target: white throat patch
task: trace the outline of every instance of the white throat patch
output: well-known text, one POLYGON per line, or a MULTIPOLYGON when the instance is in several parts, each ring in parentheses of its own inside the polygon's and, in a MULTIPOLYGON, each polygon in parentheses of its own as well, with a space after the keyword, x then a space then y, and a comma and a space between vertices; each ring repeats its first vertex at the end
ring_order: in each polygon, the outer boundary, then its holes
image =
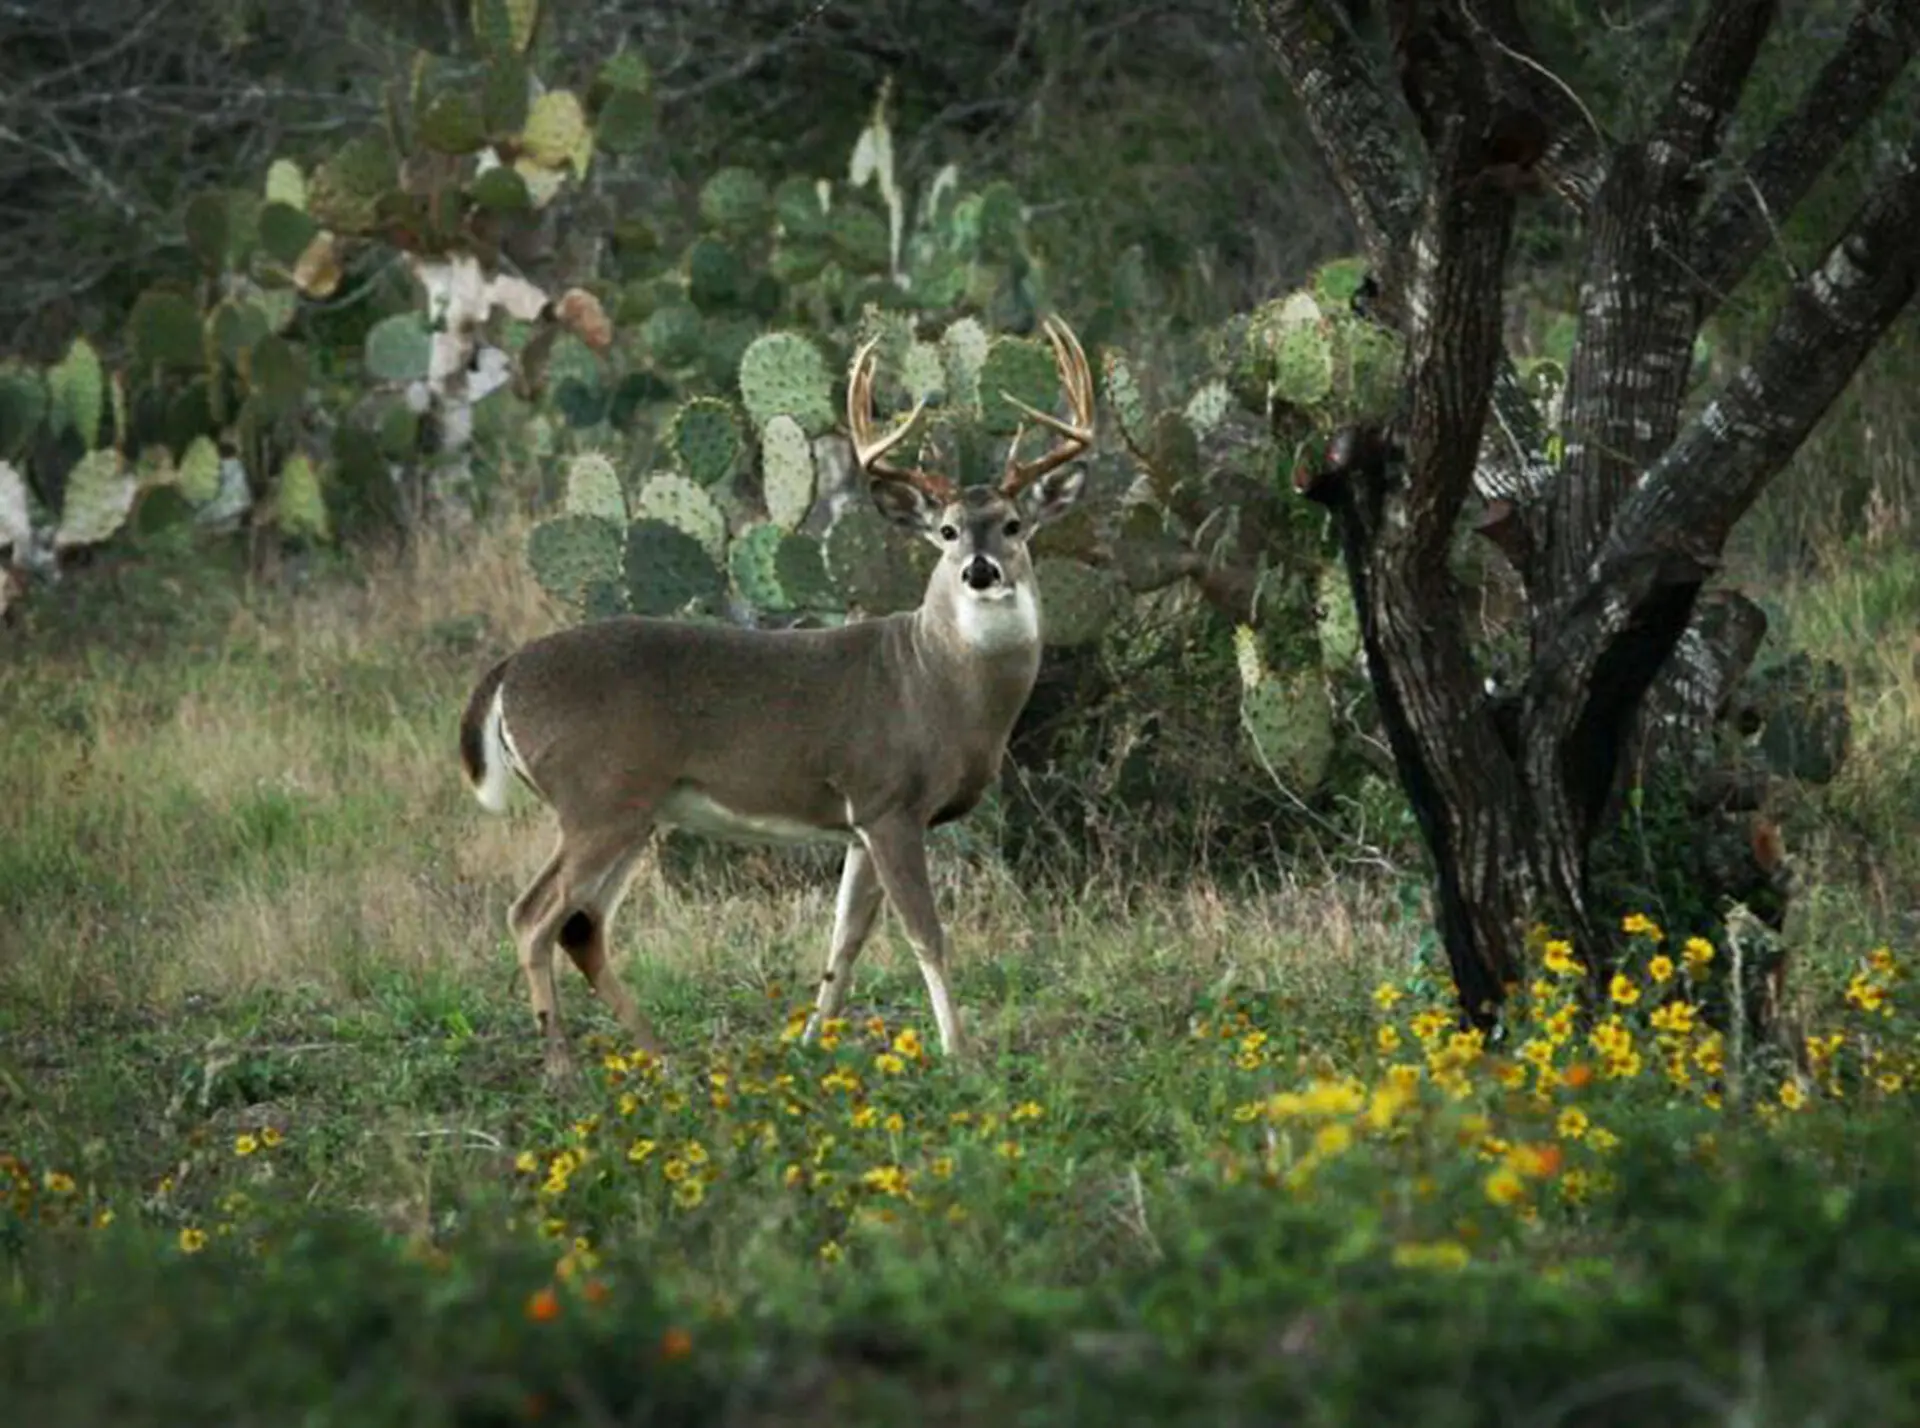
POLYGON ((964 589, 957 593, 956 622, 960 639, 970 649, 985 653, 1032 646, 1038 642, 1040 635, 1039 611, 1031 580, 1014 587, 1010 593, 996 592, 983 596, 964 589))

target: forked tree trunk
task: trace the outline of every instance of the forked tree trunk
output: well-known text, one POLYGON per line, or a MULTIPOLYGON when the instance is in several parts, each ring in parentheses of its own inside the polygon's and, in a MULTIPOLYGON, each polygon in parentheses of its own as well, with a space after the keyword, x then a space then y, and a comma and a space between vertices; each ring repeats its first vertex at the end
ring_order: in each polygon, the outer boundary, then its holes
POLYGON ((1607 965, 1609 934, 1588 890, 1589 855, 1617 788, 1622 756, 1655 682, 1699 675, 1675 656, 1734 525, 1779 472, 1913 293, 1920 269, 1920 137, 1887 159, 1878 186, 1811 272, 1795 285, 1756 356, 1690 417, 1685 415, 1692 344, 1701 325, 1767 247, 1771 231, 1878 106, 1920 42, 1920 7, 1907 0, 1860 0, 1852 24, 1798 109, 1709 194, 1721 136, 1775 15, 1772 0, 1710 0, 1661 113, 1643 135, 1606 139, 1576 98, 1535 59, 1516 0, 1396 0, 1387 6, 1401 101, 1381 86, 1341 7, 1327 0, 1249 0, 1249 13, 1293 86, 1349 202, 1382 294, 1375 315, 1405 333, 1411 358, 1402 416, 1387 428, 1342 432, 1299 486, 1336 513, 1371 677, 1398 769, 1436 867, 1438 919, 1465 1015, 1484 1026, 1523 969, 1526 926, 1543 918, 1577 938, 1597 979, 1607 965), (1517 381, 1502 345, 1503 282, 1516 202, 1543 189, 1572 206, 1585 223, 1578 332, 1561 414, 1562 460, 1548 462, 1542 417, 1517 381), (1513 565, 1527 596, 1531 666, 1512 689, 1486 689, 1447 569, 1448 542, 1469 517, 1513 565), (1424 152, 1401 143, 1397 101, 1412 113, 1424 152))

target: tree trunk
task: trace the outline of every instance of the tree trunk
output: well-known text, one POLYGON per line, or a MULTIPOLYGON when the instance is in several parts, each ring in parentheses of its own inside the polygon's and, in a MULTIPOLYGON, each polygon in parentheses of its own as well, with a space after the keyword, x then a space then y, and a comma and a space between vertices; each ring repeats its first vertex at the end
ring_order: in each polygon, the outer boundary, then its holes
MULTIPOLYGON (((1610 963, 1614 909, 1594 906, 1590 856, 1617 800, 1626 750, 1647 742, 1641 715, 1656 684, 1723 683, 1723 650, 1693 626, 1730 531, 1838 394, 1920 282, 1920 139, 1892 157, 1875 192, 1789 298, 1756 357, 1686 420, 1691 350, 1700 325, 1765 250, 1771 228, 1875 109, 1920 42, 1920 5, 1866 0, 1798 110, 1756 148, 1749 172, 1710 197, 1703 181, 1775 14, 1768 0, 1711 0, 1660 113, 1644 135, 1614 143, 1533 55, 1516 0, 1400 0, 1387 8, 1401 92, 1425 145, 1421 156, 1400 145, 1391 103, 1339 8, 1322 0, 1250 0, 1249 13, 1293 86, 1356 214, 1356 228, 1382 288, 1379 317, 1402 330, 1410 351, 1405 408, 1388 428, 1340 432, 1296 485, 1335 514, 1373 686, 1397 767, 1435 866, 1437 916, 1465 1017, 1485 1027, 1525 967, 1529 925, 1542 920, 1579 942, 1598 990, 1610 963), (1546 459, 1543 423, 1500 345, 1506 245, 1520 194, 1556 193, 1586 220, 1579 326, 1562 414, 1563 459, 1546 459), (1482 503, 1478 525, 1513 565, 1527 594, 1531 666, 1514 688, 1490 689, 1477 668, 1446 563, 1447 541, 1472 500, 1482 503)), ((1751 619, 1739 620, 1739 638, 1758 643, 1751 619)))

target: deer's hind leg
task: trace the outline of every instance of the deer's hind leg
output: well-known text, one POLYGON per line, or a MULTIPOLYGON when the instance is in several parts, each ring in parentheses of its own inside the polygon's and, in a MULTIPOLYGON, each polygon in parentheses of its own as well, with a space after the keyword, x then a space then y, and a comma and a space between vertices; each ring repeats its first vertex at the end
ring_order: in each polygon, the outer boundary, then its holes
POLYGON ((640 1011, 631 994, 610 965, 608 933, 611 924, 629 889, 634 868, 652 835, 650 825, 617 840, 609 839, 585 847, 577 856, 569 855, 570 888, 566 916, 557 930, 557 939, 598 997, 609 1008, 638 1046, 657 1055, 665 1052, 654 1028, 640 1011))
POLYGON ((511 906, 506 920, 518 946, 520 966, 526 981, 531 1006, 544 1043, 548 1074, 558 1074, 566 1069, 568 1056, 558 1017, 557 996, 552 961, 553 940, 558 927, 554 918, 567 846, 563 837, 544 867, 511 906))

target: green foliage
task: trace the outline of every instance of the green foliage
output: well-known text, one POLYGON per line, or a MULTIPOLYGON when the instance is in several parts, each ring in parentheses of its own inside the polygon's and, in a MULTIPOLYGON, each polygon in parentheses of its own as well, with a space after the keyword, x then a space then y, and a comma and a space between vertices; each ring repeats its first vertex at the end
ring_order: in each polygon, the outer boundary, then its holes
POLYGON ((777 610, 791 607, 792 602, 780 584, 777 557, 783 534, 778 526, 770 522, 755 522, 739 532, 728 548, 728 566, 734 588, 741 599, 751 607, 760 610, 777 610))
POLYGON ((629 514, 622 483, 612 460, 600 452, 583 452, 573 456, 567 463, 564 499, 564 507, 569 514, 595 516, 622 526, 626 524, 629 514))
POLYGON ((733 409, 728 403, 714 398, 697 398, 681 406, 675 415, 668 434, 669 445, 685 471, 702 485, 713 486, 725 481, 732 473, 741 452, 741 439, 733 409))
POLYGON ((809 437, 830 429, 837 417, 832 400, 832 380, 818 347, 811 340, 795 332, 771 332, 755 340, 744 352, 739 365, 739 391, 753 426, 761 429, 776 416, 786 415, 798 423, 809 437))
POLYGON ((815 468, 813 454, 804 429, 793 417, 782 413, 772 417, 761 430, 760 451, 764 499, 770 519, 780 526, 793 530, 803 521, 813 504, 815 493, 815 468))
POLYGON ((626 529, 624 547, 624 574, 630 608, 637 614, 657 616, 685 615, 691 607, 715 603, 725 594, 726 576, 709 546, 681 526, 643 515, 626 529))
POLYGON ((536 524, 528 535, 528 565, 543 589, 556 598, 577 608, 584 605, 588 590, 594 585, 618 580, 622 568, 623 526, 597 515, 573 512, 536 524))
POLYGON ((826 534, 823 552, 826 570, 834 586, 848 606, 869 615, 882 615, 913 608, 920 602, 927 576, 913 561, 910 549, 897 539, 886 521, 867 505, 857 505, 844 512, 826 534))
POLYGON ((367 332, 363 358, 369 378, 382 383, 404 383, 424 378, 429 370, 431 355, 431 336, 422 317, 415 313, 399 313, 383 319, 367 332))
POLYGON ((657 472, 647 478, 636 493, 633 509, 637 517, 664 523, 694 539, 716 563, 723 559, 727 536, 726 518, 707 490, 675 472, 657 472))

